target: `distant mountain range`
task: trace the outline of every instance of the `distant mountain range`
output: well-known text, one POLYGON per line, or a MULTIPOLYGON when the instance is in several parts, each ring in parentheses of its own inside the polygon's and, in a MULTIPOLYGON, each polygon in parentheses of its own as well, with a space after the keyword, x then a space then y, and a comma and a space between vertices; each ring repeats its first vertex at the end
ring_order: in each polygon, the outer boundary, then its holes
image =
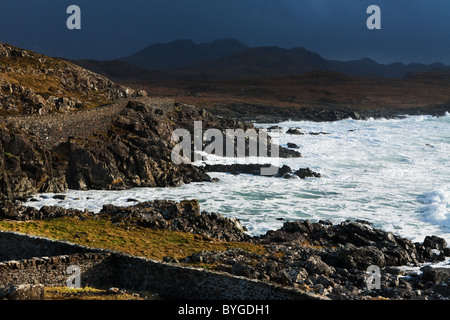
POLYGON ((210 43, 195 44, 192 40, 179 40, 164 44, 154 44, 130 56, 118 59, 127 63, 145 68, 149 70, 166 71, 171 71, 179 69, 184 69, 196 65, 200 65, 218 60, 226 56, 251 49, 239 41, 230 39, 231 40, 216 40, 210 43))
POLYGON ((230 79, 301 74, 317 70, 337 72, 349 76, 354 76, 368 78, 403 78, 415 74, 437 70, 445 73, 450 72, 450 67, 441 63, 425 64, 416 63, 406 64, 402 63, 380 64, 368 58, 350 61, 327 60, 316 53, 301 47, 286 49, 273 46, 257 47, 250 47, 234 39, 227 39, 197 44, 190 40, 179 40, 164 44, 159 43, 149 46, 134 54, 111 61, 78 60, 74 62, 93 71, 109 76, 116 77, 134 78, 138 77, 151 78, 162 73, 169 77, 199 77, 205 79, 230 79))

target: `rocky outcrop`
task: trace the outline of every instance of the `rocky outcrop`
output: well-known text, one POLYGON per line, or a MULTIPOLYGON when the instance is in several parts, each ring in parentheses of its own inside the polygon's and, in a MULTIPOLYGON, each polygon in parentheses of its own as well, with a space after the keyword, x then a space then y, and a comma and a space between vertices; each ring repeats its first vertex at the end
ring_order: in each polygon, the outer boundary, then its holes
MULTIPOLYGON (((76 189, 121 189, 141 186, 152 187, 161 186, 168 187, 196 181, 208 181, 209 178, 202 169, 189 165, 173 165, 170 156, 170 135, 176 123, 171 120, 172 110, 168 107, 166 111, 159 110, 160 104, 153 107, 131 102, 111 123, 107 132, 98 132, 87 138, 73 137, 51 149, 45 147, 41 137, 34 135, 26 130, 11 123, 0 127, 0 198, 5 199, 22 198, 38 192, 60 192, 69 188, 76 189)), ((55 120, 50 119, 50 126, 55 120)))
MULTIPOLYGON (((239 164, 221 165, 223 164, 209 165, 208 164, 204 166, 206 172, 223 172, 233 174, 241 174, 262 175, 262 168, 269 168, 271 164, 239 164)), ((271 173, 270 176, 281 177, 287 179, 291 179, 297 177, 303 179, 310 177, 321 177, 320 173, 315 172, 308 168, 301 168, 295 171, 293 171, 288 165, 283 165, 282 167, 278 167, 275 173, 271 173)))
POLYGON ((29 114, 40 115, 55 112, 66 112, 93 107, 113 102, 121 99, 146 95, 143 91, 136 91, 126 87, 115 84, 111 80, 66 61, 49 57, 9 45, 0 43, 0 114, 29 114))
POLYGON ((164 262, 196 265, 201 264, 217 271, 301 289, 333 300, 364 299, 449 299, 450 272, 448 268, 429 266, 409 271, 403 266, 420 267, 422 263, 436 263, 450 257, 450 251, 445 240, 435 236, 426 237, 422 243, 414 243, 409 240, 391 233, 375 228, 366 221, 345 221, 339 224, 333 224, 327 221, 314 222, 303 220, 285 222, 281 228, 256 236, 249 236, 239 220, 226 218, 217 213, 201 212, 198 200, 187 200, 179 202, 163 200, 143 202, 129 207, 118 207, 106 204, 99 213, 54 207, 42 207, 40 210, 6 201, 0 207, 0 219, 25 221, 69 216, 79 218, 106 219, 125 226, 133 225, 160 230, 169 230, 193 233, 202 237, 207 241, 237 241, 257 244, 265 248, 256 252, 251 252, 238 248, 221 251, 200 251, 178 260, 168 256, 164 258, 164 262), (368 269, 374 265, 379 269, 380 288, 368 287, 369 276, 368 269))
POLYGON ((51 219, 65 217, 77 217, 81 219, 88 217, 94 217, 94 214, 92 212, 73 209, 65 209, 60 207, 54 206, 42 206, 39 210, 33 207, 25 206, 19 202, 15 202, 6 200, 0 202, 0 220, 28 221, 51 219))
POLYGON ((287 222, 278 230, 269 232, 265 235, 260 237, 259 241, 266 243, 277 242, 295 244, 308 243, 312 245, 337 248, 322 258, 334 265, 346 268, 366 268, 370 265, 377 265, 381 268, 388 266, 417 265, 426 261, 431 261, 435 262, 443 260, 445 256, 450 254, 444 239, 436 237, 441 244, 437 247, 430 244, 428 236, 422 244, 413 243, 409 240, 373 227, 368 222, 362 221, 353 222, 347 221, 337 225, 333 225, 325 221, 314 223, 299 220, 301 221, 287 222), (430 249, 437 249, 440 254, 432 253, 430 249))
POLYGON ((135 224, 153 229, 179 231, 197 234, 203 237, 216 239, 222 241, 245 241, 250 239, 250 235, 246 234, 247 229, 241 225, 239 220, 232 218, 227 218, 217 213, 212 213, 200 212, 200 206, 197 200, 185 200, 178 203, 173 201, 165 200, 155 200, 157 201, 144 202, 134 206, 124 208, 111 205, 105 205, 98 215, 98 217, 108 219, 115 223, 135 224))
POLYGON ((199 263, 213 265, 216 270, 254 279, 274 282, 287 286, 298 287, 335 300, 374 299, 449 299, 450 268, 423 267, 420 272, 403 270, 399 266, 420 266, 421 263, 441 261, 450 256, 450 252, 444 239, 436 237, 428 237, 423 243, 413 243, 409 240, 375 228, 363 221, 346 221, 336 225, 323 221, 315 223, 305 220, 285 222, 282 228, 268 232, 264 235, 253 237, 251 241, 265 245, 266 252, 257 254, 240 249, 230 249, 226 251, 205 251, 193 254, 179 261, 181 263, 199 263), (370 275, 367 271, 370 266, 379 267, 380 287, 374 288, 367 285, 370 275), (424 255, 424 250, 430 253, 424 255), (435 242, 440 243, 437 248, 435 242), (435 252, 429 251, 435 248, 435 252))
POLYGON ((239 220, 232 218, 227 218, 217 213, 213 213, 201 212, 199 203, 196 199, 177 202, 169 200, 159 200, 144 202, 128 207, 119 207, 112 205, 104 205, 102 209, 99 213, 94 213, 86 210, 66 209, 60 207, 44 206, 38 210, 38 209, 9 201, 0 202, 0 220, 28 221, 50 219, 65 217, 76 217, 83 220, 87 218, 104 219, 109 220, 116 224, 129 225, 135 225, 158 230, 168 230, 186 232, 199 235, 207 239, 213 239, 221 241, 248 241, 251 237, 246 233, 247 229, 241 225, 239 220))
POLYGON ((278 123, 288 121, 310 121, 319 122, 338 121, 348 119, 361 120, 384 118, 388 119, 393 118, 401 118, 407 115, 423 115, 444 116, 449 110, 450 104, 446 103, 437 105, 427 105, 422 108, 415 107, 407 108, 376 108, 370 109, 364 108, 356 108, 347 105, 334 103, 320 102, 317 106, 297 108, 297 106, 287 107, 274 106, 270 104, 259 104, 243 102, 235 102, 224 105, 216 105, 209 110, 218 116, 224 116, 244 120, 253 121, 257 123, 278 123))
MULTIPOLYGON (((181 128, 190 132, 194 144, 194 121, 202 122, 203 133, 210 128, 221 130, 224 140, 228 129, 253 129, 252 123, 214 117, 208 112, 190 105, 178 104, 169 99, 132 99, 120 109, 115 108, 113 115, 102 109, 84 111, 91 121, 85 121, 93 126, 89 130, 79 122, 84 118, 82 113, 72 116, 61 116, 39 117, 40 122, 33 118, 30 125, 26 120, 16 122, 12 121, 0 122, 0 167, 3 168, 0 178, 1 198, 22 198, 37 192, 60 192, 69 188, 79 190, 100 189, 117 190, 138 187, 173 187, 192 182, 211 181, 203 167, 189 164, 174 165, 171 155, 175 142, 171 140, 174 130, 181 128), (66 123, 73 136, 62 135, 66 123)), ((302 155, 297 151, 280 147, 279 157, 298 157, 302 155)), ((298 171, 300 177, 305 176, 304 171, 298 171)))
POLYGON ((11 198, 22 198, 34 193, 52 191, 57 192, 66 189, 67 187, 63 173, 58 164, 54 159, 52 152, 43 147, 36 137, 29 135, 26 131, 19 128, 9 128, 0 126, 0 199, 11 198))

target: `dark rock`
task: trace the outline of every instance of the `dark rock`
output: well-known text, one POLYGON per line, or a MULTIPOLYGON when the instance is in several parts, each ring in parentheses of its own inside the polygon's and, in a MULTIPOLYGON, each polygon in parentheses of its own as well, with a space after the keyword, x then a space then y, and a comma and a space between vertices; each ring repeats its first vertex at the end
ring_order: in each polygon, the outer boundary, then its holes
POLYGON ((265 165, 253 164, 236 164, 226 165, 219 164, 215 165, 207 165, 204 167, 206 172, 222 172, 234 174, 245 174, 260 175, 261 173, 261 168, 267 167, 271 167, 270 166, 269 164, 265 165))
POLYGON ((310 132, 307 134, 312 135, 329 135, 329 133, 325 132, 310 132))
POLYGON ((448 248, 444 248, 443 252, 444 256, 449 257, 450 257, 450 248, 446 247, 448 248))
POLYGON ((252 278, 253 273, 254 273, 251 267, 242 264, 238 262, 236 262, 232 267, 232 273, 235 275, 239 276, 243 276, 247 277, 252 278))
POLYGON ((286 133, 286 134, 299 135, 303 135, 305 134, 298 129, 296 128, 291 128, 287 130, 286 133))
POLYGON ((436 249, 440 251, 442 251, 447 247, 447 243, 445 239, 439 237, 432 235, 434 236, 428 236, 424 239, 423 246, 427 248, 436 249))
POLYGON ((357 247, 351 244, 349 244, 343 248, 339 250, 338 256, 339 266, 346 268, 353 269, 366 270, 370 265, 375 265, 381 268, 385 267, 386 264, 385 257, 382 251, 377 248, 373 246, 361 247, 357 247))
POLYGON ((297 144, 293 143, 287 143, 287 147, 289 148, 298 149, 299 147, 297 144))
POLYGON ((428 281, 430 281, 434 283, 439 283, 446 282, 450 277, 450 268, 435 268, 430 266, 426 266, 420 269, 423 273, 422 276, 423 280, 428 281))
POLYGON ((305 169, 300 169, 295 172, 294 173, 294 174, 302 179, 304 179, 308 177, 321 177, 321 174, 313 171, 312 170, 308 168, 303 168, 305 169))
POLYGON ((307 260, 305 264, 305 268, 308 272, 310 274, 323 274, 328 276, 329 275, 333 272, 333 268, 332 268, 324 262, 323 262, 319 256, 310 256, 307 260))
POLYGON ((101 211, 96 216, 110 220, 114 223, 124 223, 135 224, 154 229, 161 229, 193 233, 211 238, 228 241, 243 241, 247 240, 251 237, 246 234, 246 228, 242 226, 239 220, 231 218, 226 218, 219 214, 215 213, 208 213, 200 212, 200 206, 197 200, 187 200, 179 202, 164 200, 154 200, 156 201, 143 202, 133 206, 127 207, 118 207, 111 205, 105 205, 101 211))
MULTIPOLYGON (((242 174, 261 175, 262 168, 269 168, 271 164, 236 164, 226 165, 218 164, 216 165, 206 165, 204 168, 206 172, 224 172, 232 174, 242 174)), ((314 172, 308 168, 300 169, 293 173, 295 175, 303 179, 307 177, 318 177, 322 176, 318 173, 314 172)), ((271 174, 271 176, 278 177, 285 177, 292 173, 292 169, 288 166, 285 165, 277 169, 274 174, 271 174)))
POLYGON ((285 177, 287 174, 291 174, 292 173, 292 169, 288 166, 287 165, 283 165, 278 171, 278 172, 277 176, 281 177, 285 177))

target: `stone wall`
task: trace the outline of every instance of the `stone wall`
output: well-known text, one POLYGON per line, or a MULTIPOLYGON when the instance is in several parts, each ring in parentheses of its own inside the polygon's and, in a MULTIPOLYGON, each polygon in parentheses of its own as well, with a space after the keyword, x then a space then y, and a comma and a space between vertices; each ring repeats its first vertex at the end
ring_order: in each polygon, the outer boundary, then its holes
POLYGON ((213 272, 203 269, 184 267, 178 265, 162 263, 143 258, 124 255, 120 255, 115 257, 116 270, 120 270, 117 280, 117 286, 137 290, 157 292, 162 296, 178 299, 188 300, 192 299, 199 300, 289 300, 297 299, 302 300, 316 299, 316 296, 293 288, 289 288, 278 285, 219 272, 213 272))
POLYGON ((49 239, 36 236, 22 235, 14 232, 0 231, 0 261, 27 259, 35 257, 64 255, 78 253, 97 252, 101 252, 101 250, 94 250, 90 248, 86 248, 69 242, 59 241, 49 239))
POLYGON ((0 246, 2 262, 0 264, 0 287, 23 284, 43 284, 47 286, 64 286, 68 277, 66 271, 68 266, 73 265, 79 266, 81 270, 81 285, 101 288, 116 287, 125 288, 131 290, 156 292, 162 296, 174 299, 221 300, 281 300, 304 299, 318 299, 315 295, 304 292, 294 288, 289 288, 273 284, 231 275, 225 273, 215 272, 173 264, 164 263, 113 251, 87 247, 54 240, 11 232, 0 231, 0 246))
POLYGON ((110 254, 96 253, 81 253, 77 254, 48 257, 36 257, 29 259, 13 260, 5 262, 0 262, 0 287, 5 287, 23 284, 41 284, 47 287, 58 286, 66 286, 70 276, 67 272, 69 266, 74 265, 80 268, 81 276, 81 287, 86 286, 100 288, 108 288, 113 281, 114 277, 114 268, 111 267, 111 262, 110 254))

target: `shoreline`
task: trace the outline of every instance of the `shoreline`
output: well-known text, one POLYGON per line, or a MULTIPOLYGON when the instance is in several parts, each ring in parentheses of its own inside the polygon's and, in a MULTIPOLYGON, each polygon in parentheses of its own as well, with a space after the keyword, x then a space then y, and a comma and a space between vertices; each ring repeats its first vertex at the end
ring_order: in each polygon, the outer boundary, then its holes
POLYGON ((248 121, 260 124, 277 123, 289 121, 299 121, 330 122, 343 120, 351 118, 355 120, 380 119, 400 119, 409 116, 426 115, 439 117, 444 116, 450 112, 450 103, 434 106, 429 106, 409 108, 400 108, 388 109, 390 108, 364 109, 358 108, 353 110, 351 107, 336 105, 326 105, 319 107, 304 107, 306 108, 290 107, 283 108, 261 105, 255 105, 248 103, 240 103, 236 104, 227 105, 225 111, 214 108, 205 108, 213 114, 220 117, 228 117, 242 121, 248 121))
POLYGON ((221 243, 229 242, 254 244, 263 247, 264 251, 253 252, 238 248, 215 251, 201 251, 182 257, 174 258, 170 256, 164 257, 163 262, 176 264, 205 267, 217 271, 261 281, 267 281, 284 286, 297 288, 311 292, 333 300, 364 300, 377 298, 414 300, 419 299, 445 300, 450 299, 450 292, 446 284, 450 279, 450 267, 440 267, 439 263, 449 263, 450 249, 444 239, 432 236, 426 237, 422 243, 414 243, 407 239, 376 228, 366 221, 346 221, 339 224, 333 224, 327 221, 312 222, 305 220, 285 222, 282 227, 259 236, 248 236, 238 220, 226 218, 217 213, 202 212, 198 203, 194 200, 179 202, 162 200, 142 203, 126 207, 104 206, 100 214, 72 209, 65 209, 54 207, 44 207, 39 210, 12 204, 0 209, 3 221, 15 221, 23 223, 37 221, 51 223, 54 219, 73 218, 83 221, 100 220, 109 221, 133 231, 133 226, 147 229, 179 231, 198 235, 208 242, 221 243), (382 286, 375 290, 367 286, 367 270, 371 265, 379 267, 382 286))
MULTIPOLYGON (((297 220, 284 222, 282 227, 254 237, 245 234, 244 229, 238 220, 223 217, 220 213, 201 212, 199 203, 194 201, 176 203, 166 200, 140 203, 127 207, 103 206, 102 216, 117 223, 129 223, 149 228, 166 229, 197 234, 207 240, 250 242, 264 246, 265 253, 254 253, 239 249, 220 251, 201 251, 181 258, 165 257, 166 263, 204 265, 221 272, 308 290, 335 300, 370 299, 381 297, 389 299, 448 299, 450 295, 446 286, 450 276, 450 268, 425 268, 420 275, 400 270, 401 266, 429 261, 440 262, 450 256, 450 252, 445 239, 430 235, 421 243, 411 241, 389 232, 374 228, 369 221, 344 221, 338 225, 326 220, 315 222, 308 220, 297 220), (385 286, 379 290, 366 290, 367 268, 371 266, 377 266, 383 271, 382 280, 385 286)), ((108 132, 114 135, 115 140, 100 133, 86 139, 72 138, 58 147, 61 156, 71 167, 69 173, 79 189, 93 190, 97 188, 117 190, 127 190, 131 187, 177 187, 176 181, 212 183, 207 172, 193 167, 185 167, 185 172, 173 167, 172 177, 166 177, 164 170, 139 172, 142 166, 134 165, 134 174, 142 174, 138 185, 134 176, 122 167, 129 159, 126 150, 132 150, 141 165, 151 160, 146 153, 159 152, 167 156, 169 149, 167 142, 174 127, 191 125, 194 117, 207 120, 211 127, 218 126, 223 129, 232 126, 245 128, 246 124, 241 121, 231 121, 217 118, 201 110, 185 105, 170 105, 164 110, 137 102, 130 103, 113 122, 108 132), (163 177, 158 185, 147 178, 163 177), (93 164, 102 169, 101 173, 92 170, 93 164), (123 179, 106 177, 110 173, 123 179), (149 150, 145 149, 148 142, 153 147, 149 150), (148 114, 152 115, 154 122, 149 121, 148 114), (164 132, 164 140, 157 135, 164 132), (161 124, 168 126, 161 131, 161 124), (75 157, 69 161, 63 157, 75 157), (159 145, 153 144, 157 137, 159 145), (105 149, 98 151, 99 146, 105 149)), ((39 210, 30 207, 24 208, 5 200, 1 202, 0 214, 4 220, 16 219, 20 221, 50 219, 70 215, 84 219, 93 213, 54 207, 44 207, 39 210)), ((13 133, 21 138, 5 140, 16 148, 18 155, 10 154, 6 156, 5 164, 13 163, 15 170, 21 169, 22 161, 27 165, 32 158, 19 157, 23 153, 15 141, 23 141, 26 132, 13 133)), ((38 141, 24 143, 28 150, 43 152, 38 141)), ((169 157, 158 158, 162 166, 169 164, 169 157)), ((27 196, 40 193, 27 188, 27 196)), ((18 177, 23 178, 24 171, 16 171, 18 177)), ((48 162, 47 168, 54 168, 55 163, 48 162)), ((318 173, 308 172, 309 176, 316 177, 318 173)), ((60 188, 55 192, 63 192, 69 188, 60 188)), ((10 133, 4 129, 6 137, 10 133)))

